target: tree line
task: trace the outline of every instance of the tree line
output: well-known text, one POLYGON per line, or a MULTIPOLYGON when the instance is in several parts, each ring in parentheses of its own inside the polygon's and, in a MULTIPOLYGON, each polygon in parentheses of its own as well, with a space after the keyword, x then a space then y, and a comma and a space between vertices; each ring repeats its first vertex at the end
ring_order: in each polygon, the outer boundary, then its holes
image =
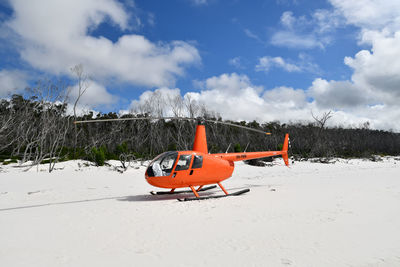
MULTIPOLYGON (((97 113, 89 112, 83 115, 68 112, 68 93, 67 86, 61 82, 41 81, 33 88, 27 89, 23 95, 16 94, 7 99, 0 100, 0 160, 9 163, 5 159, 23 162, 30 161, 34 164, 49 163, 49 171, 53 170, 56 163, 61 160, 80 159, 90 160, 102 166, 107 159, 117 159, 122 160, 129 158, 151 159, 163 152, 170 150, 191 150, 197 122, 177 119, 150 119, 80 124, 73 124, 77 120, 83 120, 164 116, 167 109, 175 117, 187 116, 194 118, 222 121, 221 117, 188 97, 168 97, 154 93, 148 101, 136 107, 131 113, 122 115, 114 113, 97 113)), ((232 123, 271 132, 269 136, 226 125, 205 121, 209 153, 273 150, 281 150, 285 132, 290 134, 291 145, 289 153, 296 158, 325 157, 370 157, 374 155, 400 155, 400 134, 388 131, 372 130, 367 127, 358 128, 326 127, 326 122, 333 115, 329 112, 318 116, 312 115, 313 120, 308 123, 282 123, 275 121, 266 123, 239 121, 228 121, 232 123)))

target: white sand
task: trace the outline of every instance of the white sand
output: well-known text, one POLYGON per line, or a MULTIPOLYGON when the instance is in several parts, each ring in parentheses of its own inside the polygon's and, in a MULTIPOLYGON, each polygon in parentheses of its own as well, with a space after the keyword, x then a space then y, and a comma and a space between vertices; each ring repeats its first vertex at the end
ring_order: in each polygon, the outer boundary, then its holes
MULTIPOLYGON (((291 266, 400 266, 400 162, 390 158, 380 162, 354 160, 332 164, 297 162, 290 168, 286 168, 281 161, 273 167, 254 167, 237 163, 233 177, 223 183, 229 192, 250 187, 250 192, 242 196, 189 202, 178 202, 175 196, 152 196, 147 192, 158 189, 147 184, 144 179, 145 168, 131 169, 121 174, 106 167, 98 168, 92 167, 78 168, 77 162, 61 163, 65 168, 48 174, 44 165, 38 173, 35 167, 27 172, 8 166, 3 166, 0 173, 0 266, 291 266)), ((221 194, 216 188, 212 193, 221 194)))

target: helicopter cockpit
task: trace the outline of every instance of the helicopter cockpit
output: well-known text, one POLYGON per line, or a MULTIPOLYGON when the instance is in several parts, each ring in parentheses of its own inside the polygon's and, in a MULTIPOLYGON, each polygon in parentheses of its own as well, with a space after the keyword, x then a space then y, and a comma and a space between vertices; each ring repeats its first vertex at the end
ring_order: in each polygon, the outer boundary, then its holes
POLYGON ((177 158, 178 154, 178 152, 174 151, 172 152, 166 152, 160 155, 151 163, 147 169, 147 174, 149 177, 168 176, 171 174, 173 168, 177 158))

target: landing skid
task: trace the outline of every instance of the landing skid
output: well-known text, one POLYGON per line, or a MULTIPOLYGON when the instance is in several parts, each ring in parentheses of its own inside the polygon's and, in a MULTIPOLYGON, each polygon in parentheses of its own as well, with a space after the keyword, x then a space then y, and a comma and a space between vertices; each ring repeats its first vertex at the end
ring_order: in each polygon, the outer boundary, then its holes
POLYGON ((244 189, 233 193, 231 193, 227 195, 208 196, 200 197, 192 197, 180 199, 178 197, 178 201, 186 201, 199 200, 203 200, 217 198, 222 198, 232 196, 237 196, 241 195, 250 191, 250 189, 244 189))
MULTIPOLYGON (((180 191, 172 191, 174 192, 168 191, 151 191, 150 193, 153 195, 168 195, 184 193, 192 193, 192 190, 182 190, 180 191)), ((215 188, 216 188, 216 185, 211 185, 213 186, 209 186, 201 188, 198 192, 205 191, 215 188)))

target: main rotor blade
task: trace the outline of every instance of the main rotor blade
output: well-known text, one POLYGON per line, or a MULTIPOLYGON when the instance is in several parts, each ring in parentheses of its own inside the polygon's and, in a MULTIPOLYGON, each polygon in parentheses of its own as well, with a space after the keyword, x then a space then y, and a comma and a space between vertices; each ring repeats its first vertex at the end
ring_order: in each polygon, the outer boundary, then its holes
POLYGON ((191 120, 196 120, 195 118, 191 118, 175 117, 136 117, 134 118, 126 118, 108 119, 98 119, 79 121, 74 121, 74 124, 90 123, 99 122, 122 121, 131 120, 151 120, 168 119, 172 119, 191 120))
POLYGON ((271 134, 270 132, 264 132, 264 131, 248 127, 227 122, 205 119, 198 118, 178 117, 137 117, 135 118, 127 118, 107 119, 90 120, 80 121, 74 121, 74 124, 90 123, 99 122, 123 121, 130 120, 149 120, 168 119, 187 120, 196 121, 200 121, 214 123, 222 124, 240 128, 260 133, 268 135, 272 135, 271 134))
POLYGON ((204 121, 217 123, 231 126, 240 128, 256 132, 268 135, 272 135, 271 134, 270 132, 265 132, 261 130, 256 129, 244 126, 231 123, 227 122, 220 121, 208 120, 204 120, 204 121))

